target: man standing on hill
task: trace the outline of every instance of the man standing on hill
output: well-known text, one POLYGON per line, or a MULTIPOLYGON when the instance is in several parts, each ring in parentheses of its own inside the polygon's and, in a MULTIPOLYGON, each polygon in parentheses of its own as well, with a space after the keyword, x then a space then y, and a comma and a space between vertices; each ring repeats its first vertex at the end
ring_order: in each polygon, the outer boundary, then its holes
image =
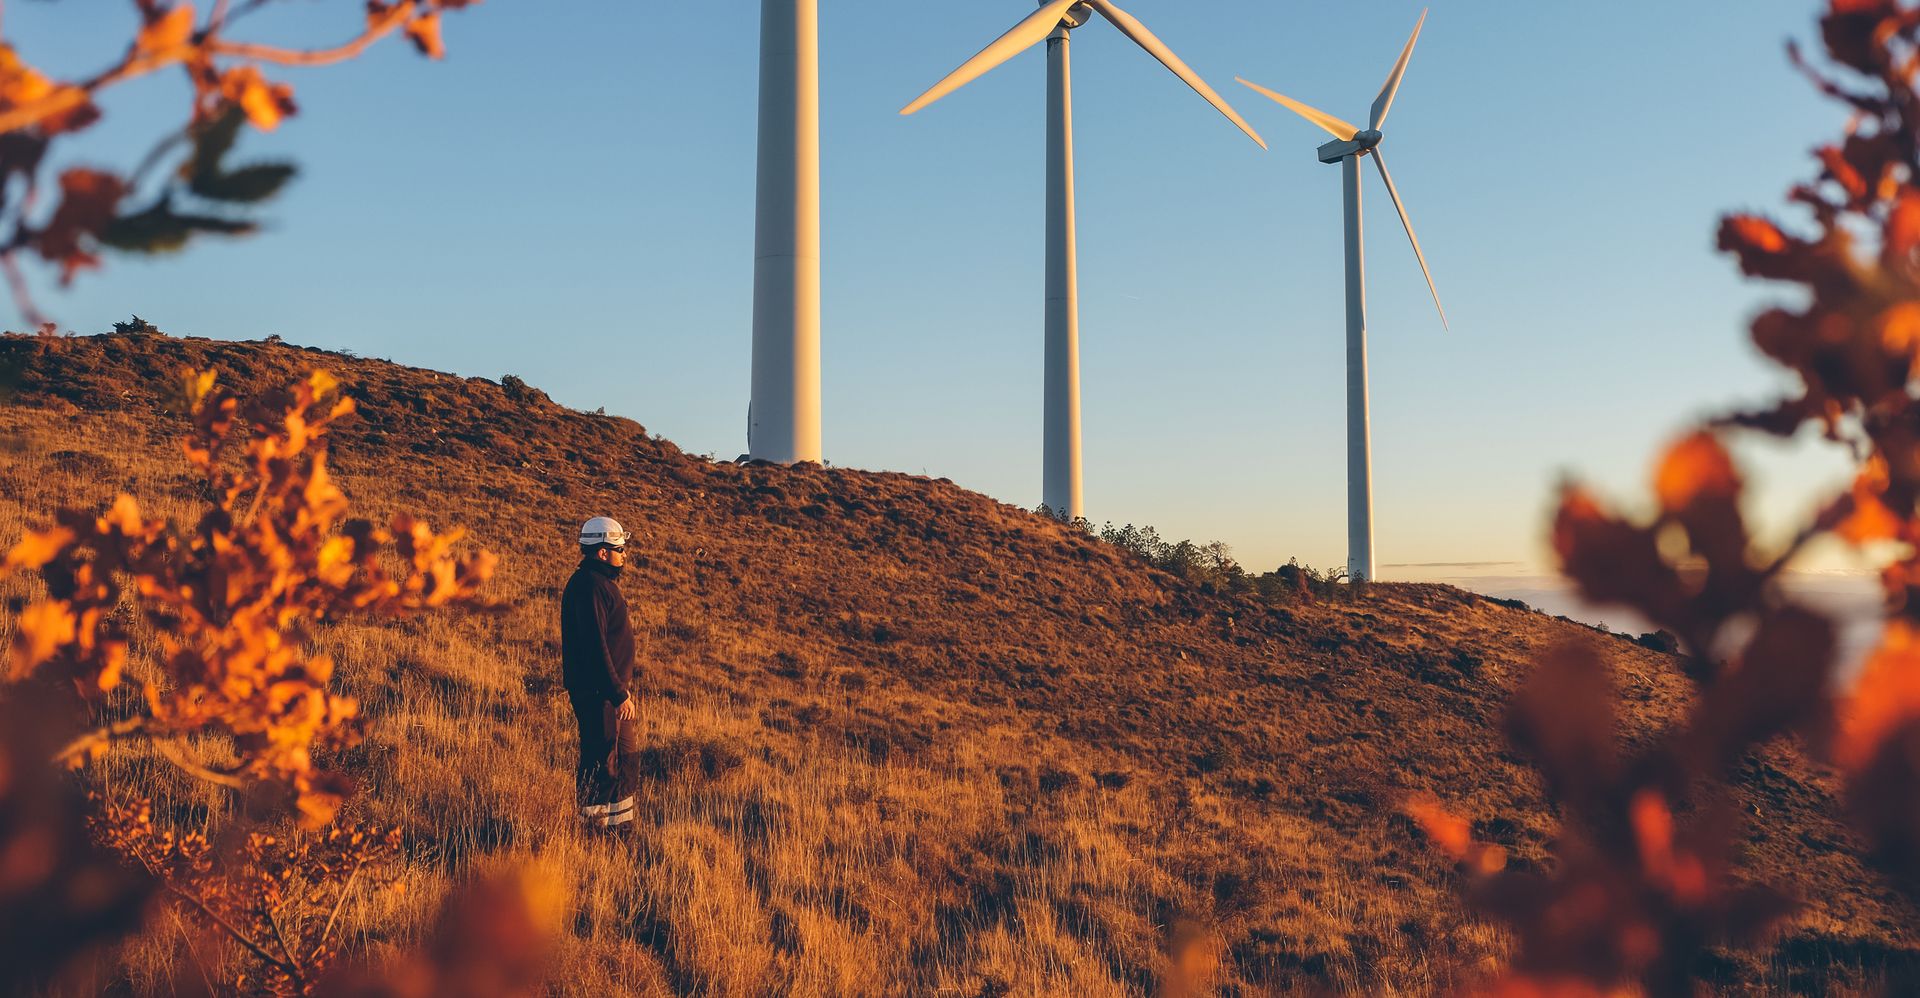
POLYGON ((621 829, 634 817, 634 768, 639 747, 638 707, 629 690, 634 666, 634 644, 627 603, 616 582, 625 564, 625 546, 630 536, 612 518, 596 517, 584 523, 579 536, 583 559, 565 586, 560 606, 563 678, 578 724, 580 755, 576 773, 576 787, 581 813, 590 828, 621 829))

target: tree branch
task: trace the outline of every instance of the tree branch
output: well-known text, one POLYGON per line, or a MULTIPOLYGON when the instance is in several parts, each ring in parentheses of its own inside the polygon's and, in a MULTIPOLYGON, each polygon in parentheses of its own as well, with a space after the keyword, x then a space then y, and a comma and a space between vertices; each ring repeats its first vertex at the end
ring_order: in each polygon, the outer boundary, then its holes
POLYGON ((77 108, 89 100, 94 92, 116 83, 149 73, 185 59, 197 48, 191 43, 184 43, 144 55, 129 54, 120 64, 81 84, 60 87, 39 100, 17 106, 0 114, 0 133, 13 132, 39 123, 55 115, 77 108))
POLYGON ((207 50, 213 54, 287 66, 312 66, 327 65, 350 60, 397 27, 413 14, 417 5, 416 0, 407 0, 371 20, 365 32, 353 40, 330 49, 306 51, 210 38, 205 43, 207 50))
POLYGON ((209 26, 202 33, 204 37, 212 37, 247 15, 259 10, 268 5, 273 0, 248 0, 219 21, 209 20, 209 26))
POLYGON ((159 141, 143 158, 128 179, 127 186, 128 191, 137 191, 150 171, 157 167, 167 153, 192 136, 192 126, 190 125, 170 133, 159 141))
POLYGON ((155 751, 168 761, 190 775, 205 781, 234 789, 245 789, 247 782, 232 774, 219 771, 198 763, 186 756, 184 738, 156 739, 152 742, 155 751))
POLYGON ((241 930, 215 912, 199 899, 162 878, 163 887, 167 892, 191 905, 214 924, 268 965, 283 971, 292 972, 290 968, 281 960, 275 957, 241 930))
POLYGON ((290 66, 321 66, 350 60, 407 20, 417 10, 417 0, 406 0, 371 20, 364 32, 353 40, 330 49, 304 51, 256 44, 227 41, 211 35, 197 43, 190 41, 146 54, 130 51, 121 63, 85 82, 58 88, 43 98, 0 113, 0 134, 19 130, 78 107, 90 99, 93 92, 184 60, 203 48, 209 54, 290 66))
POLYGON ((0 268, 3 272, 11 293, 17 304, 27 325, 37 328, 46 323, 45 315, 40 312, 31 295, 15 258, 15 250, 10 248, 0 252, 0 268))
POLYGON ((144 729, 148 718, 143 716, 128 719, 90 731, 75 738, 55 753, 52 762, 59 764, 71 764, 75 756, 85 752, 98 743, 125 740, 131 737, 151 737, 144 729))
POLYGON ((263 914, 268 925, 271 929, 278 945, 285 957, 284 967, 296 986, 298 993, 307 994, 306 982, 287 942, 286 937, 272 911, 263 908, 263 914))

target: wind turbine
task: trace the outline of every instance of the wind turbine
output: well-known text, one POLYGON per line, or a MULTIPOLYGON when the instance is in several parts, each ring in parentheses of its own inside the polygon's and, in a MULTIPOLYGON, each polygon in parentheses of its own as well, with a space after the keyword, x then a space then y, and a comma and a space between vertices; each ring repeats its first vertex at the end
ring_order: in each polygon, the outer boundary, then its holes
POLYGON ((1047 184, 1043 486, 1043 502, 1057 515, 1071 519, 1083 516, 1077 282, 1069 32, 1087 23, 1095 11, 1167 67, 1263 148, 1266 142, 1188 66, 1142 24, 1108 0, 1040 0, 1041 7, 900 111, 903 116, 913 114, 1043 40, 1048 41, 1047 184))
POLYGON ((1346 264, 1348 439, 1349 578, 1359 582, 1374 579, 1376 570, 1373 543, 1371 473, 1360 159, 1370 156, 1396 209, 1427 282, 1444 328, 1448 322, 1417 237, 1380 150, 1381 128, 1394 101, 1427 13, 1423 13, 1370 110, 1369 125, 1364 131, 1340 119, 1236 76, 1237 81, 1281 104, 1333 135, 1336 139, 1317 148, 1320 162, 1342 165, 1346 264))
POLYGON ((750 458, 785 464, 821 460, 820 401, 820 291, 819 118, 817 0, 762 0, 758 127, 757 198, 748 448, 750 458))

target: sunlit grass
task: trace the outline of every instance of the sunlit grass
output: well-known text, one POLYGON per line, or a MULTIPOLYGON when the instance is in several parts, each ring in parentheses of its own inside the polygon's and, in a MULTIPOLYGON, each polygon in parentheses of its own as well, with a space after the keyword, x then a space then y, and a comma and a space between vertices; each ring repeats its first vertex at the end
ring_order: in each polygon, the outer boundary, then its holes
MULTIPOLYGON (((1402 788, 1433 788, 1466 814, 1519 815, 1509 835, 1516 858, 1539 860, 1553 828, 1528 768, 1501 755, 1484 719, 1554 623, 1419 587, 1375 586, 1363 599, 1272 604, 1208 597, 1024 512, 973 509, 964 540, 944 548, 925 531, 958 525, 876 515, 820 532, 754 537, 723 486, 765 472, 715 467, 712 482, 674 480, 557 503, 533 474, 391 452, 361 453, 340 442, 333 462, 360 516, 425 510, 438 526, 464 525, 502 560, 491 589, 508 607, 499 618, 442 616, 326 628, 317 639, 371 719, 366 742, 333 761, 362 785, 344 818, 401 826, 408 846, 396 889, 361 892, 344 915, 349 950, 375 957, 420 938, 447 888, 488 857, 537 856, 573 898, 551 985, 562 994, 871 995, 1148 995, 1167 985, 1176 930, 1193 925, 1209 943, 1209 986, 1284 993, 1304 986, 1393 995, 1443 992, 1499 961, 1508 944, 1496 930, 1461 913, 1446 867, 1393 812, 1402 788), (576 508, 633 509, 646 559, 627 578, 645 679, 640 819, 630 840, 587 835, 572 801, 573 723, 558 682, 556 597, 575 556, 566 532, 576 508), (1452 653, 1476 648, 1470 670, 1452 653)), ((11 537, 58 505, 95 505, 128 490, 156 514, 184 520, 197 508, 166 428, 126 414, 70 418, 0 407, 0 537, 11 537)), ((88 773, 103 788, 145 794, 180 827, 217 828, 235 819, 229 799, 135 750, 88 773)), ((95 971, 147 992, 197 973, 182 927, 164 914, 95 971)), ((794 508, 840 490, 879 508, 905 486, 848 476, 830 483, 796 476, 773 484, 794 508)), ((1868 937, 1873 909, 1855 896, 1804 916, 1807 931, 1868 937)), ((1663 711, 1678 688, 1622 641, 1628 687, 1663 711)), ((809 525, 814 517, 774 509, 769 518, 809 525)), ((0 598, 20 600, 29 585, 14 580, 0 598)), ((238 955, 201 954, 230 971, 238 955)))

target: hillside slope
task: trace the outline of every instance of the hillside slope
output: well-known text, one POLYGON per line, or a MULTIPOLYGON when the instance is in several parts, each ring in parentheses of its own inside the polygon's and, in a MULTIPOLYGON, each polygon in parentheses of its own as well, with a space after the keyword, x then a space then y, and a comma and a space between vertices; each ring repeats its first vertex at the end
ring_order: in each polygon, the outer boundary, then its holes
MULTIPOLYGON (((0 338, 0 541, 61 505, 102 505, 120 490, 179 518, 192 497, 162 398, 181 366, 213 367, 242 392, 282 385, 319 366, 340 378, 361 409, 334 437, 332 466, 362 515, 419 510, 439 525, 460 524, 502 559, 494 593, 511 605, 502 617, 334 627, 324 640, 376 724, 345 764, 366 783, 360 813, 407 828, 412 847, 403 895, 381 895, 350 913, 361 942, 375 948, 415 931, 451 872, 491 852, 537 852, 573 885, 580 907, 556 989, 577 994, 1150 994, 1167 971, 1167 940, 1191 926, 1218 944, 1220 993, 1248 995, 1322 989, 1431 993, 1503 951, 1499 935, 1459 912, 1448 867, 1395 810, 1406 792, 1430 790, 1525 863, 1541 863, 1554 826, 1533 772, 1500 741, 1501 706, 1538 651, 1569 639, 1598 641, 1639 724, 1676 715, 1687 690, 1668 656, 1444 586, 1378 584, 1351 598, 1264 602, 1185 582, 1095 538, 940 480, 839 469, 745 466, 690 457, 629 421, 564 409, 536 391, 282 345, 148 337, 0 338), (614 515, 636 533, 639 554, 623 579, 641 636, 649 746, 642 836, 626 845, 584 839, 570 821, 571 720, 557 682, 556 594, 576 560, 572 530, 593 514, 614 515)), ((1811 991, 1910 972, 1920 959, 1920 918, 1862 870, 1824 779, 1782 745, 1745 760, 1741 781, 1751 825, 1744 872, 1791 885, 1809 904, 1768 960, 1730 959, 1700 972, 1726 990, 1811 991)), ((110 771, 108 782, 144 790, 185 823, 222 821, 223 800, 138 758, 110 771)), ((123 957, 136 989, 168 976, 181 956, 158 933, 123 957)), ((16 610, 27 586, 0 589, 16 610)))

